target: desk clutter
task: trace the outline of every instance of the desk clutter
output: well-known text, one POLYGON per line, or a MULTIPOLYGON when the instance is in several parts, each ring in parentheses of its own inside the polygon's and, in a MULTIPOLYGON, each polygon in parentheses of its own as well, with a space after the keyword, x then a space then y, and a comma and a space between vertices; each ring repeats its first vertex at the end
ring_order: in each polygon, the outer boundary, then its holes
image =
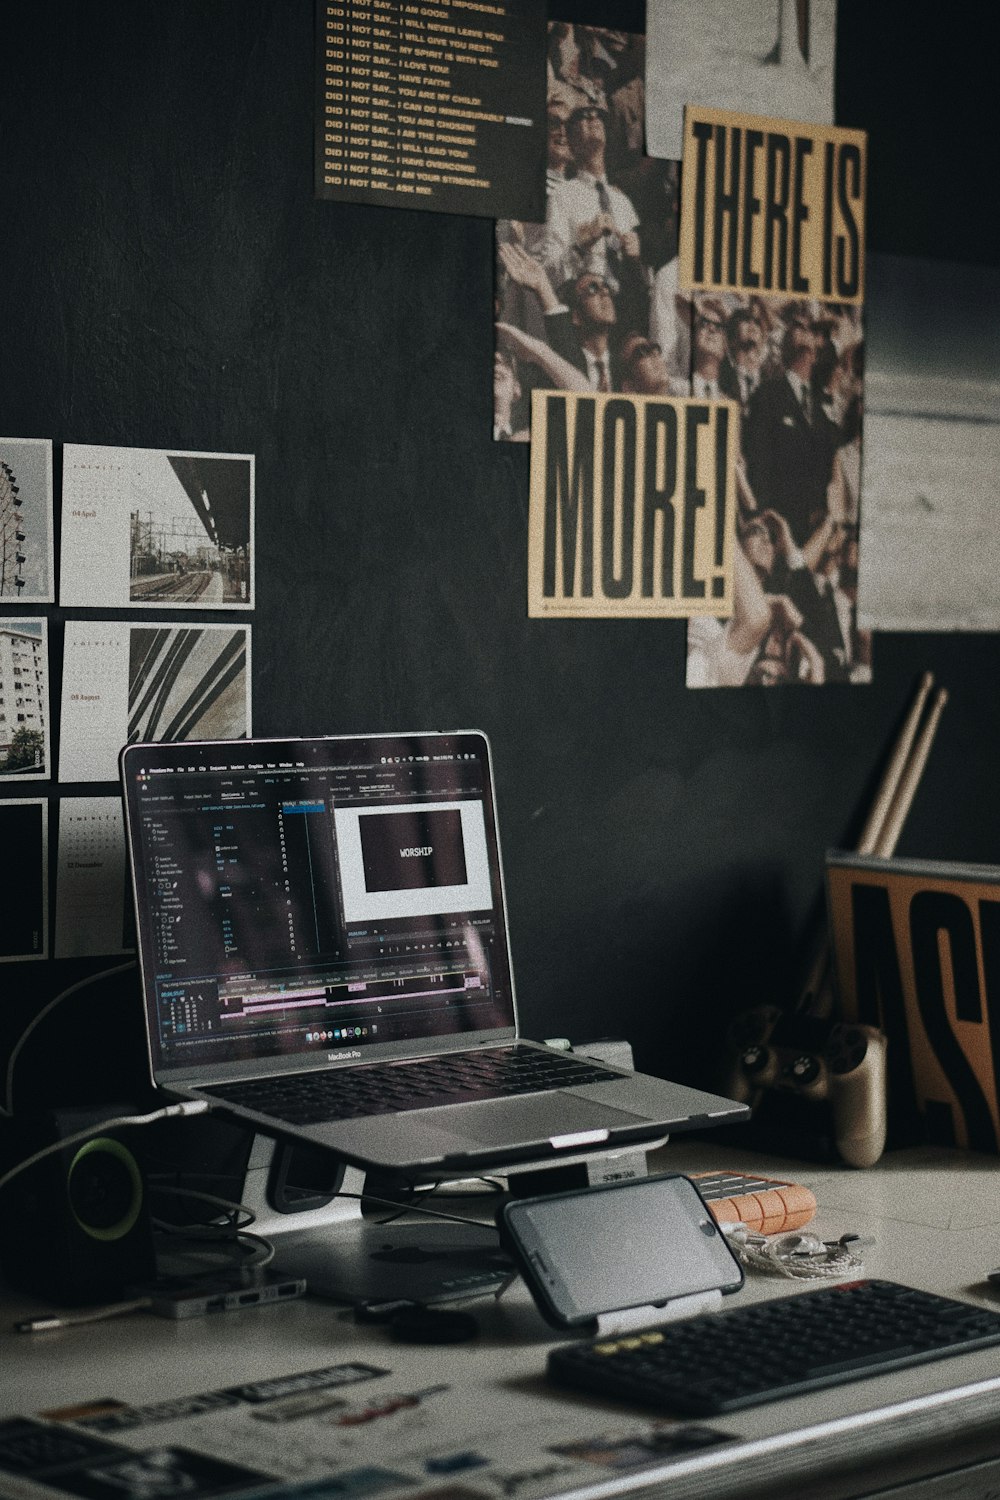
POLYGON ((0 1422, 0 1483, 32 1481, 85 1500, 113 1494, 124 1500, 224 1494, 263 1500, 317 1500, 326 1496, 434 1495, 459 1500, 494 1500, 503 1495, 535 1500, 666 1464, 732 1441, 732 1435, 699 1422, 569 1409, 556 1393, 506 1394, 502 1411, 492 1412, 482 1385, 443 1378, 413 1380, 382 1361, 354 1360, 285 1371, 274 1377, 205 1390, 193 1386, 185 1396, 142 1404, 104 1398, 48 1409, 36 1417, 0 1422))

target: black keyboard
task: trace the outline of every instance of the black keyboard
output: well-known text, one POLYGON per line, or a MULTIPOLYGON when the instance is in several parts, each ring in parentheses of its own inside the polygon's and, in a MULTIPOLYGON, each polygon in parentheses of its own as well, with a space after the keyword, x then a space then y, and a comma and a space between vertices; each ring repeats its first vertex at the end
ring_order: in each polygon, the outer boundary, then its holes
POLYGON ((551 1049, 505 1047, 397 1063, 369 1064, 211 1086, 203 1092, 295 1125, 313 1124, 572 1087, 613 1079, 621 1076, 586 1060, 570 1057, 551 1049))
POLYGON ((627 1336, 616 1336, 555 1348, 548 1357, 548 1375, 554 1382, 682 1414, 707 1415, 731 1411, 990 1346, 1000 1344, 1000 1313, 882 1280, 866 1279, 645 1329, 627 1336))

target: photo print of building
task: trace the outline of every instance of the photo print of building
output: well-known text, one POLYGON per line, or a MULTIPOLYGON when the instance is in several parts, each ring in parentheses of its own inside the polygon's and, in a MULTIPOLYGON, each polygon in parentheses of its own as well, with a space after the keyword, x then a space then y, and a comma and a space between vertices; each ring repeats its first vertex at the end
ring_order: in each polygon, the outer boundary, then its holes
POLYGON ((48 776, 48 674, 46 625, 44 619, 18 618, 0 618, 0 779, 40 779, 48 776))
POLYGON ((51 445, 48 440, 0 438, 0 598, 20 602, 49 602, 53 601, 51 445))

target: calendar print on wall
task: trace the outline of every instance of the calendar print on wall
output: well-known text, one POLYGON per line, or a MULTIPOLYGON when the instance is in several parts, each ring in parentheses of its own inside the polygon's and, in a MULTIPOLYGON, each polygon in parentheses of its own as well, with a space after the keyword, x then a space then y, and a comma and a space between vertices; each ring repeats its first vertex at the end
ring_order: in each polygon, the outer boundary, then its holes
POLYGON ((115 621, 70 621, 66 627, 63 677, 59 778, 64 781, 116 781, 118 755, 124 743, 245 738, 251 734, 250 669, 251 627, 213 624, 182 626, 163 623, 141 625, 115 621))
POLYGON ((131 893, 128 887, 122 806, 118 797, 66 797, 59 803, 55 952, 55 958, 102 956, 134 950, 135 943, 131 893))

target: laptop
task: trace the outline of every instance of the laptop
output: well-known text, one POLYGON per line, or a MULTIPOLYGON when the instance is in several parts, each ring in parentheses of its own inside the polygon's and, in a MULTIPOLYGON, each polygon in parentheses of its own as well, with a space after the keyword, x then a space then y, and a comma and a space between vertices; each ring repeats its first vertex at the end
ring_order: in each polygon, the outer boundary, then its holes
POLYGON ((320 1144, 353 1165, 426 1178, 651 1143, 671 1132, 737 1121, 749 1114, 745 1104, 526 1041, 518 1028, 489 745, 480 731, 133 745, 124 748, 120 760, 137 919, 138 952, 152 1080, 175 1097, 206 1099, 216 1111, 276 1138, 320 1144))

